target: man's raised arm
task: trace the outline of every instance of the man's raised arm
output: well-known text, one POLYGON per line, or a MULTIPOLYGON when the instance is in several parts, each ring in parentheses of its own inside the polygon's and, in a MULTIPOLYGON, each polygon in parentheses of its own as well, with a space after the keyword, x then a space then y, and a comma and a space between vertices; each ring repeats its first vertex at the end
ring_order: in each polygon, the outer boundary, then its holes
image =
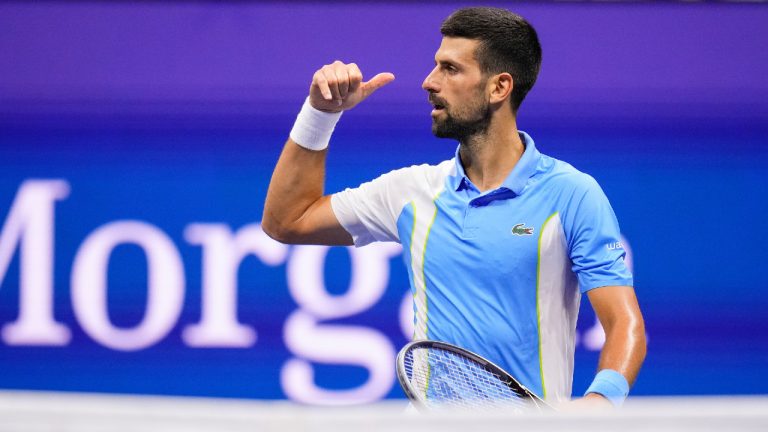
POLYGON ((270 182, 264 208, 262 227, 269 236, 280 242, 302 244, 352 245, 352 238, 341 225, 331 209, 330 195, 324 195, 324 182, 327 147, 332 132, 342 112, 352 108, 365 99, 376 90, 395 79, 392 73, 380 73, 365 83, 361 72, 355 63, 345 64, 337 60, 332 64, 324 66, 314 74, 310 88, 309 96, 304 104, 277 163, 270 182))

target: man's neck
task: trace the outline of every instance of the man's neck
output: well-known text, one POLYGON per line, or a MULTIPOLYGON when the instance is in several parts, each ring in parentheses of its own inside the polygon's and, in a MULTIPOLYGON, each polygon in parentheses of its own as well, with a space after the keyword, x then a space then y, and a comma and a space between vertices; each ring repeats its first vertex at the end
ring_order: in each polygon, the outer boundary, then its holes
POLYGON ((501 124, 492 122, 487 131, 468 138, 461 141, 459 153, 466 175, 478 189, 482 192, 498 188, 512 171, 521 157, 525 149, 524 143, 520 137, 515 122, 508 121, 501 124))

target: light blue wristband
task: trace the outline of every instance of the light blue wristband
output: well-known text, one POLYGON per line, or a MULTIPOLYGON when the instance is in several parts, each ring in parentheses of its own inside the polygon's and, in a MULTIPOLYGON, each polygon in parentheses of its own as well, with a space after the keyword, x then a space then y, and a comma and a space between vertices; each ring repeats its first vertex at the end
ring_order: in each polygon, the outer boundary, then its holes
POLYGON ((585 396, 590 393, 596 393, 605 397, 616 407, 620 407, 628 395, 629 391, 629 384, 622 374, 612 369, 602 369, 596 376, 594 380, 585 393, 585 396))

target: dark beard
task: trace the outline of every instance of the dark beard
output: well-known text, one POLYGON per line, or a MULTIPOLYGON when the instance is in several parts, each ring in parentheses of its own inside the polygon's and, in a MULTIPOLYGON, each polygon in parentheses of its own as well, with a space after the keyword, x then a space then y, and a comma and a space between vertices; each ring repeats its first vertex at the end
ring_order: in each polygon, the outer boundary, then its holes
POLYGON ((433 119, 432 128, 432 133, 439 138, 452 138, 464 143, 471 137, 476 135, 485 133, 488 129, 491 119, 491 105, 487 103, 480 109, 477 117, 467 120, 453 118, 446 110, 446 119, 441 121, 433 119))

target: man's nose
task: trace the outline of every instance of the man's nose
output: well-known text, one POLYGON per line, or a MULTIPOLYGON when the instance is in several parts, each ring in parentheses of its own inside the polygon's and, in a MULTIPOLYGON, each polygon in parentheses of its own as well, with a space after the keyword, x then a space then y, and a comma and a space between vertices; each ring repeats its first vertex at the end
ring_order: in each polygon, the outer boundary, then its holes
POLYGON ((427 76, 424 80, 422 84, 423 89, 429 92, 437 92, 439 89, 435 80, 434 77, 437 67, 435 67, 427 76))

